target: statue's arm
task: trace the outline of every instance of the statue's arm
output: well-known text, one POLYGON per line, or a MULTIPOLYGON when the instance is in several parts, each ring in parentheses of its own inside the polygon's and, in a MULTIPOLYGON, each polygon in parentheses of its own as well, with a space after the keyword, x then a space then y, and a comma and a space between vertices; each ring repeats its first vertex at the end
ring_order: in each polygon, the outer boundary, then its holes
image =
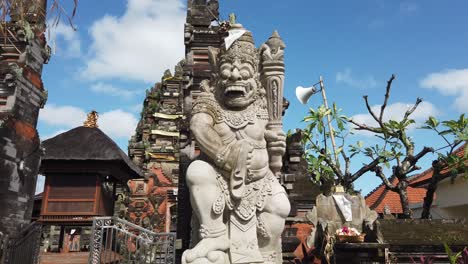
POLYGON ((203 152, 215 162, 218 166, 227 170, 231 169, 228 163, 228 156, 230 152, 230 147, 223 143, 221 137, 218 133, 214 128, 214 121, 213 117, 206 113, 198 113, 192 116, 190 124, 190 128, 198 144, 203 152))
POLYGON ((202 151, 211 158, 215 159, 218 151, 222 146, 222 142, 221 138, 218 133, 214 129, 214 121, 212 117, 208 114, 204 113, 198 113, 193 115, 190 123, 190 128, 194 136, 202 151))

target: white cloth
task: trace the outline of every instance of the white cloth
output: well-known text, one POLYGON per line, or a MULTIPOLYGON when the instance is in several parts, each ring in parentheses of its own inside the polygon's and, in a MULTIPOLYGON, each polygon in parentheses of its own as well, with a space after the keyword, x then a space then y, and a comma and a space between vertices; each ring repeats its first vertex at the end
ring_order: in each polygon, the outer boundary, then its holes
POLYGON ((345 218, 346 221, 352 221, 352 216, 351 201, 347 199, 344 195, 340 194, 341 195, 334 194, 333 197, 341 212, 345 218))
POLYGON ((229 33, 228 37, 225 38, 225 42, 226 50, 228 50, 233 43, 243 35, 246 31, 245 29, 232 29, 227 32, 229 33))

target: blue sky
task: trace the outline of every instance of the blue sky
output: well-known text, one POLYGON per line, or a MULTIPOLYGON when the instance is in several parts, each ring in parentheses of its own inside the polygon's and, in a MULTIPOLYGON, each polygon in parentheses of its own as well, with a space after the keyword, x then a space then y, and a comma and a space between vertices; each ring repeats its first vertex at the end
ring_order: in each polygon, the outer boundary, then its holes
MULTIPOLYGON (((317 82, 320 75, 324 76, 329 101, 337 103, 346 115, 371 124, 362 99, 362 95, 369 95, 371 105, 381 104, 386 82, 392 73, 396 74, 388 109, 389 117, 397 116, 420 96, 424 102, 414 116, 419 123, 431 114, 443 119, 454 118, 468 111, 468 19, 468 2, 462 0, 442 1, 431 0, 419 1, 401 0, 323 1, 301 0, 291 1, 238 0, 220 2, 222 18, 227 18, 229 13, 234 12, 240 22, 253 33, 258 47, 276 28, 286 44, 286 69, 285 96, 291 103, 284 120, 285 130, 304 126, 301 120, 308 108, 296 102, 294 91, 298 85, 307 86, 317 82)), ((164 70, 173 67, 184 56, 183 35, 186 2, 177 0, 102 0, 98 1, 80 1, 74 23, 77 30, 73 31, 64 21, 50 31, 49 44, 55 52, 48 65, 44 66, 43 81, 49 92, 49 99, 45 108, 41 110, 38 128, 42 140, 82 124, 86 113, 93 109, 101 113, 100 126, 126 151, 127 142, 136 125, 146 89, 159 80, 164 70)), ((420 150, 424 144, 442 146, 442 142, 431 133, 414 129, 412 133, 420 150)), ((356 187, 366 193, 381 183, 374 175, 366 175, 356 182, 356 187)), ((349 141, 362 140, 369 144, 378 142, 373 138, 365 135, 357 135, 349 141)), ((321 96, 311 97, 308 106, 315 107, 321 104, 321 96)), ((352 168, 357 169, 366 159, 354 159, 352 168)), ((431 156, 423 161, 423 168, 430 165, 431 156)), ((67 10, 71 10, 70 1, 63 1, 67 10)))

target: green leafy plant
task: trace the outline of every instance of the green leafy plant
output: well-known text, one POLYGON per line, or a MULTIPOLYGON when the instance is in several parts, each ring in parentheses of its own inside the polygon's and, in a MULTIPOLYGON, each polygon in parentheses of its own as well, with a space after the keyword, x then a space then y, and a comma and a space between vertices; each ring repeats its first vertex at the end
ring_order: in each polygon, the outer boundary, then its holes
POLYGON ((448 258, 450 264, 465 264, 466 256, 468 253, 467 248, 459 252, 453 252, 449 245, 446 243, 444 243, 444 248, 448 258), (463 253, 465 255, 462 257, 463 253))
MULTIPOLYGON (((421 168, 418 165, 419 161, 428 154, 434 152, 434 148, 425 146, 416 151, 416 147, 413 138, 407 134, 414 125, 416 121, 411 117, 423 99, 417 98, 414 104, 405 111, 399 119, 387 119, 383 117, 390 97, 390 91, 395 78, 394 74, 387 82, 383 103, 381 104, 380 109, 372 108, 367 95, 363 97, 368 112, 376 125, 362 124, 341 114, 341 110, 334 103, 332 108, 328 109, 324 106, 320 106, 316 109, 310 108, 303 120, 306 124, 303 135, 303 142, 305 146, 305 158, 309 163, 309 167, 313 180, 323 185, 331 183, 340 184, 349 192, 354 192, 353 182, 366 173, 371 172, 381 179, 388 190, 398 193, 402 205, 404 218, 411 218, 407 190, 410 175, 421 168), (370 145, 360 141, 353 144, 345 144, 346 140, 349 135, 353 134, 353 130, 364 131, 371 134, 380 140, 379 144, 370 145), (351 172, 350 165, 352 159, 358 156, 364 157, 368 159, 358 170, 351 172), (335 147, 331 147, 332 135, 340 142, 335 147), (391 170, 391 175, 385 175, 384 168, 391 170), (327 129, 328 125, 330 119, 331 128, 327 129)), ((466 140, 466 130, 461 129, 466 122, 463 116, 462 121, 449 120, 441 123, 450 128, 443 130, 443 136, 453 135, 459 140, 466 140)))
POLYGON ((421 217, 422 218, 426 219, 430 217, 430 209, 432 205, 437 187, 439 182, 449 177, 456 177, 459 175, 463 175, 467 179, 466 167, 468 144, 466 144, 468 137, 468 120, 465 116, 465 114, 461 114, 457 120, 450 120, 441 122, 434 117, 430 117, 421 128, 433 131, 439 135, 446 144, 445 146, 436 150, 438 158, 432 162, 433 173, 427 188, 427 190, 423 205, 423 211, 421 217), (465 155, 459 155, 456 151, 461 149, 461 144, 464 144, 463 149, 465 155), (444 152, 441 151, 448 148, 448 151, 444 152))

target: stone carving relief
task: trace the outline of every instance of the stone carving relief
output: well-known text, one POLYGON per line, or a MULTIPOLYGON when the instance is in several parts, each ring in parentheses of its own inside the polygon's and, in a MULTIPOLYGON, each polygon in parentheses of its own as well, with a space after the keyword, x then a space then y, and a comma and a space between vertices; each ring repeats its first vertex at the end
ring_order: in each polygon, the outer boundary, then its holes
POLYGON ((182 263, 282 263, 281 236, 286 218, 290 210, 290 205, 285 190, 277 180, 282 166, 282 159, 286 145, 281 119, 284 72, 283 53, 284 45, 276 31, 272 36, 260 49, 256 49, 251 32, 244 29, 238 24, 233 24, 230 30, 243 31, 229 46, 220 48, 209 48, 209 57, 213 72, 212 80, 206 80, 201 83, 202 93, 193 103, 190 128, 202 152, 199 159, 191 163, 187 171, 186 179, 194 212, 193 228, 196 237, 192 237, 192 248, 183 252, 182 263))

